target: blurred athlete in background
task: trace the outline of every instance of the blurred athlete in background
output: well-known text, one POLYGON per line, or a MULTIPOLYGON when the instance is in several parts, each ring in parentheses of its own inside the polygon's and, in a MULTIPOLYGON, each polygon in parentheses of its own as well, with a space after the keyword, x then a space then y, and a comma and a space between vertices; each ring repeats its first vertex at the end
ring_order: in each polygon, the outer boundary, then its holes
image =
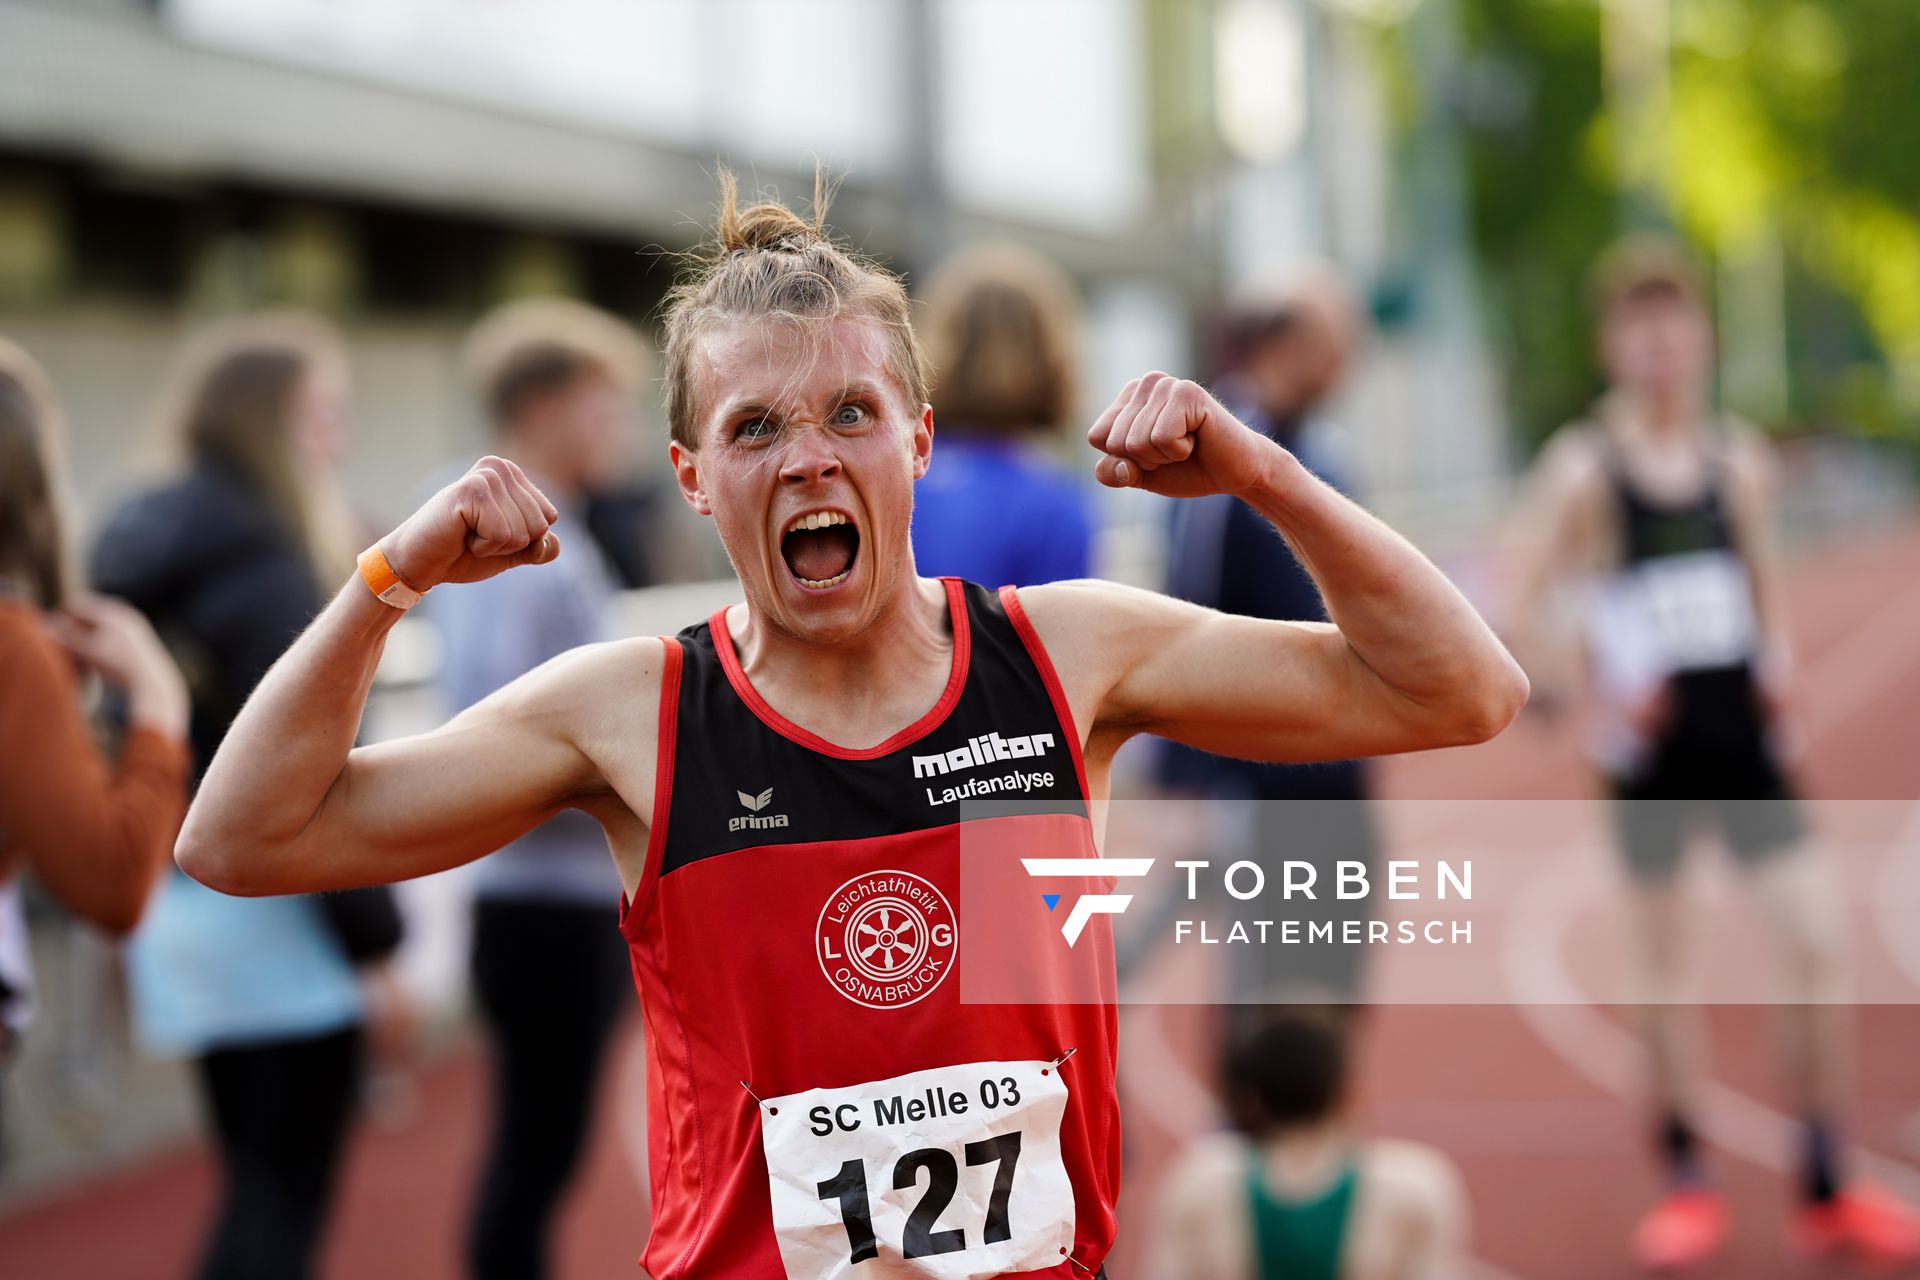
POLYGON ((1235 420, 1198 385, 1154 373, 1130 381, 1089 431, 1100 481, 1183 498, 1234 492, 1283 530, 1318 579, 1336 626, 1235 618, 1136 589, 1092 581, 996 591, 916 574, 909 538, 913 488, 934 453, 927 369, 898 279, 840 250, 819 222, 769 202, 740 211, 728 178, 715 241, 669 302, 665 357, 670 453, 686 502, 714 520, 747 599, 678 635, 588 646, 550 662, 430 733, 355 750, 352 736, 388 629, 424 590, 554 561, 558 510, 511 461, 486 458, 361 556, 361 572, 289 652, 242 714, 184 826, 178 856, 195 875, 228 892, 263 894, 393 880, 471 862, 568 807, 600 819, 625 892, 621 919, 646 1015, 653 1220, 644 1263, 653 1274, 837 1275, 869 1258, 940 1255, 954 1272, 1035 1271, 1064 1279, 1099 1269, 1112 1244, 1120 1164, 1111 939, 1103 917, 1070 949, 1015 860, 1023 850, 1064 860, 1097 856, 1094 825, 1116 748, 1141 731, 1258 759, 1342 758, 1481 740, 1504 728, 1525 700, 1525 677, 1465 600, 1412 546, 1308 474, 1287 451, 1235 420), (996 942, 979 960, 1071 1000, 969 1003, 949 978, 962 924, 996 942), (978 873, 1009 878, 1003 908, 959 921, 961 842, 972 832, 989 853, 978 873), (1020 811, 979 817, 957 798, 1019 783, 1020 811), (933 1227, 958 1194, 965 1222, 933 1227))
POLYGON ((1440 1151, 1410 1142, 1363 1138, 1354 1129, 1348 1021, 1328 1007, 1270 1009, 1260 1024, 1231 1042, 1224 1056, 1223 1096, 1238 1133, 1198 1139, 1161 1184, 1148 1273, 1160 1280, 1455 1280, 1466 1275, 1467 1205, 1459 1174, 1440 1151))
POLYGON ((1586 654, 1595 711, 1590 753, 1615 798, 1618 835, 1631 881, 1641 989, 1638 1007, 1650 1053, 1667 1192, 1634 1233, 1633 1252, 1647 1268, 1665 1270, 1702 1264, 1718 1251, 1728 1232, 1730 1206, 1702 1166, 1696 1092, 1706 1077, 1699 1012, 1684 1003, 1685 904, 1678 875, 1690 824, 1709 819, 1746 872, 1782 959, 1781 1042, 1793 1097, 1804 1121, 1797 1243, 1811 1254, 1852 1250, 1881 1262, 1920 1260, 1920 1219, 1877 1187, 1845 1180, 1836 1125, 1848 1055, 1844 926, 1836 883, 1825 860, 1810 846, 1783 751, 1791 684, 1790 651, 1773 530, 1778 476, 1772 450, 1758 433, 1712 404, 1714 340, 1698 271, 1679 247, 1659 238, 1622 241, 1597 264, 1594 278, 1601 358, 1610 388, 1588 419, 1563 428, 1543 450, 1516 538, 1517 628, 1522 652, 1537 657, 1551 588, 1569 585, 1585 592, 1586 654))

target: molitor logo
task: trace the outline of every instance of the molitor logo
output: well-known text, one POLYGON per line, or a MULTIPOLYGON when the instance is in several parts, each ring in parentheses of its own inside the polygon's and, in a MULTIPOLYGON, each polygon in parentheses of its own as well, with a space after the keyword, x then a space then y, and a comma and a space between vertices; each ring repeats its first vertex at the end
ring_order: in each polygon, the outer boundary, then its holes
POLYGON ((913 1004, 938 987, 950 971, 957 945, 956 924, 949 902, 937 887, 922 877, 898 870, 880 870, 853 877, 837 888, 824 905, 815 932, 816 957, 827 980, 848 999, 868 1007, 891 1008, 913 1004))
MULTIPOLYGON (((1077 880, 1143 877, 1150 872, 1155 859, 1147 858, 1026 858, 1020 859, 1030 875, 1042 879, 1073 879, 1077 880)), ((1087 893, 1077 896, 1060 930, 1071 948, 1093 914, 1121 914, 1131 902, 1132 894, 1087 893)), ((1061 894, 1042 894, 1050 912, 1057 908, 1061 894)))

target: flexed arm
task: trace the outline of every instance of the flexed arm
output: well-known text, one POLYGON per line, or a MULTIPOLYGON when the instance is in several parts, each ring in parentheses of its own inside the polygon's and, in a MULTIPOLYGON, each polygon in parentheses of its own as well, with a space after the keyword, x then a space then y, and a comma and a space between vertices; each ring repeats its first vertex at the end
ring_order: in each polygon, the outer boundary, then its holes
POLYGON ((1436 567, 1389 527, 1312 476, 1287 450, 1232 418, 1202 387, 1158 373, 1130 382, 1088 434, 1102 455, 1095 472, 1102 483, 1184 497, 1232 493, 1264 516, 1289 543, 1322 592, 1332 624, 1278 622, 1230 616, 1149 593, 1105 584, 1065 584, 1021 593, 1050 647, 1064 648, 1094 729, 1153 732, 1215 752, 1263 760, 1307 762, 1483 741, 1508 724, 1526 698, 1526 678, 1470 604, 1436 567))
MULTIPOLYGON (((587 695, 581 659, 551 664, 429 734, 355 750, 353 744, 386 636, 402 612, 378 599, 357 577, 338 595, 261 681, 220 746, 187 817, 175 852, 182 869, 213 887, 240 895, 300 892, 408 878, 468 861, 516 837, 595 784, 595 770, 572 733, 573 717, 587 695)), ((550 561, 559 553, 554 508, 512 462, 488 457, 431 499, 381 544, 389 563, 404 582, 420 590, 550 561)))

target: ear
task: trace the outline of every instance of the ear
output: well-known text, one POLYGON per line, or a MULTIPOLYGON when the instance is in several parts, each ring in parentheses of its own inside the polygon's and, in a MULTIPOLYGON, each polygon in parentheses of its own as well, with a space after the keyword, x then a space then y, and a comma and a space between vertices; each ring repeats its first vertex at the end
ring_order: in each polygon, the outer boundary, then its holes
POLYGON ((668 450, 669 460, 684 501, 697 513, 703 516, 712 516, 711 506, 699 476, 697 451, 683 446, 679 441, 670 441, 668 450))
POLYGON ((934 434, 933 410, 931 404, 922 404, 923 412, 914 430, 911 443, 914 461, 913 475, 916 480, 924 476, 930 465, 934 434))

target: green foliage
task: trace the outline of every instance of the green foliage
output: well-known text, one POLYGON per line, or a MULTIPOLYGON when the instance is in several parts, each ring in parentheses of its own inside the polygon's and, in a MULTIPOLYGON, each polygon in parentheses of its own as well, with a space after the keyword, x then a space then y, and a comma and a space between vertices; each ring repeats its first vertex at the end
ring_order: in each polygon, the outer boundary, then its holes
MULTIPOLYGON (((1523 431, 1536 440, 1583 407, 1597 386, 1583 285, 1588 264, 1630 222, 1667 220, 1718 266, 1736 267, 1777 244, 1785 254, 1789 395, 1776 425, 1844 426, 1870 435, 1920 437, 1920 144, 1910 107, 1914 69, 1920 62, 1920 4, 1903 0, 1668 0, 1671 45, 1662 110, 1642 117, 1609 100, 1602 53, 1606 25, 1650 6, 1613 0, 1458 0, 1467 64, 1496 64, 1531 90, 1525 111, 1496 128, 1466 117, 1474 235, 1493 317, 1508 355, 1513 409, 1523 431)), ((1425 101, 1440 100, 1441 87, 1422 86, 1425 101)))

